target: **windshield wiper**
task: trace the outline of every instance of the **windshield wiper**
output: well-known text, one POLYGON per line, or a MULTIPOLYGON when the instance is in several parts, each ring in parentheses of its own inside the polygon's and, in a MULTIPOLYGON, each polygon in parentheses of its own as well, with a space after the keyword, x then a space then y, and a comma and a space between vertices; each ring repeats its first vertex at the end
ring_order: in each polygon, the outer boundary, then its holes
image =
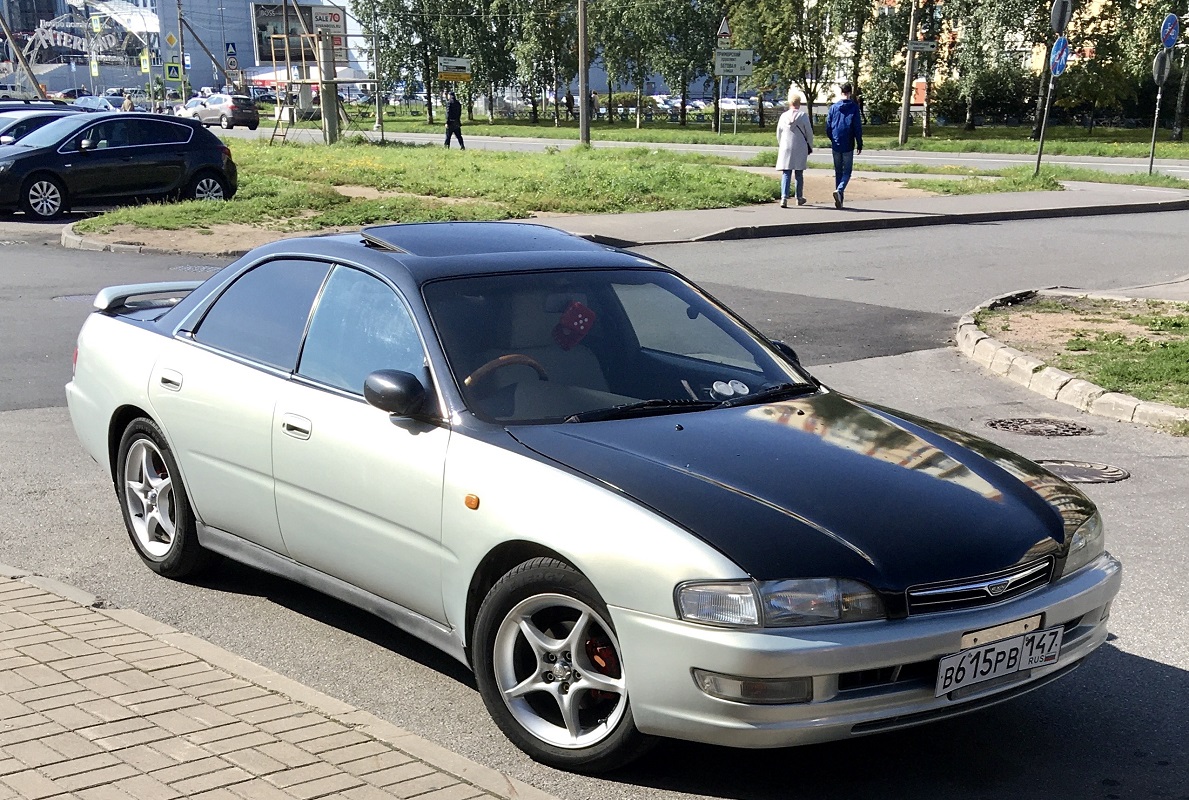
POLYGON ((751 393, 730 398, 717 403, 717 407, 730 407, 765 402, 781 397, 812 393, 817 390, 817 386, 811 383, 792 383, 785 382, 766 387, 751 393))
POLYGON ((570 423, 620 419, 668 411, 681 412, 718 407, 718 402, 687 399, 662 399, 658 398, 576 413, 569 416, 563 421, 570 423))

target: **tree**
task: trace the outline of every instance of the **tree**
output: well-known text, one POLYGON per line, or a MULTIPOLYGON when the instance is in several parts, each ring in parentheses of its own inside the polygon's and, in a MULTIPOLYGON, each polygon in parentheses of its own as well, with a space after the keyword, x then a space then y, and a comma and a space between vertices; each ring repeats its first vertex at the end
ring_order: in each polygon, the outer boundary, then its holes
POLYGON ((777 74, 791 81, 804 92, 808 111, 811 116, 819 93, 837 73, 840 60, 836 27, 832 20, 833 4, 827 0, 739 0, 730 10, 730 21, 736 37, 751 44, 756 53, 754 65, 755 72, 761 75, 777 74))
POLYGON ((656 7, 663 21, 651 60, 670 88, 680 92, 679 124, 685 126, 687 121, 688 88, 698 77, 711 75, 715 45, 715 35, 722 12, 719 4, 702 0, 661 0, 656 7))

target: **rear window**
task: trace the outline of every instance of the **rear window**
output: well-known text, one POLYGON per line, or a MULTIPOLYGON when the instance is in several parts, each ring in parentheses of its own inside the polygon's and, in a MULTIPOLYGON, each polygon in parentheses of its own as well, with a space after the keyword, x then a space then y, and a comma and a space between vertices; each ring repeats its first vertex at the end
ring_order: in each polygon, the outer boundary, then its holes
POLYGON ((254 105, 254 100, 250 97, 239 95, 234 95, 230 99, 234 105, 241 106, 249 106, 254 105))

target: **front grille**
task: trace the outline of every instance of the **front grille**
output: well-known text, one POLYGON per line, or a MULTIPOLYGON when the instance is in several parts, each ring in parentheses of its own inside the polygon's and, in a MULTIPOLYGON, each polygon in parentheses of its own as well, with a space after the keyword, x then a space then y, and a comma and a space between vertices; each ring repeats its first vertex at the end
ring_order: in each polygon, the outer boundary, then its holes
POLYGON ((912 587, 907 592, 909 614, 921 614, 972 608, 997 603, 1017 597, 1048 584, 1052 577, 1054 562, 1052 558, 1046 558, 1029 564, 986 575, 912 587))

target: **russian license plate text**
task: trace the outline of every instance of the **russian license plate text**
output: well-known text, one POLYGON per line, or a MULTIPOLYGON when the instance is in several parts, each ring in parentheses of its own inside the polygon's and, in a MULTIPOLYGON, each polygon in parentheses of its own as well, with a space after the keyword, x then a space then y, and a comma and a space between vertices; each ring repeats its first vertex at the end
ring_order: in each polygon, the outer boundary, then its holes
POLYGON ((961 688, 1020 671, 1053 664, 1058 661, 1064 628, 1058 626, 1043 630, 1035 631, 970 649, 940 659, 935 694, 940 696, 961 688))

